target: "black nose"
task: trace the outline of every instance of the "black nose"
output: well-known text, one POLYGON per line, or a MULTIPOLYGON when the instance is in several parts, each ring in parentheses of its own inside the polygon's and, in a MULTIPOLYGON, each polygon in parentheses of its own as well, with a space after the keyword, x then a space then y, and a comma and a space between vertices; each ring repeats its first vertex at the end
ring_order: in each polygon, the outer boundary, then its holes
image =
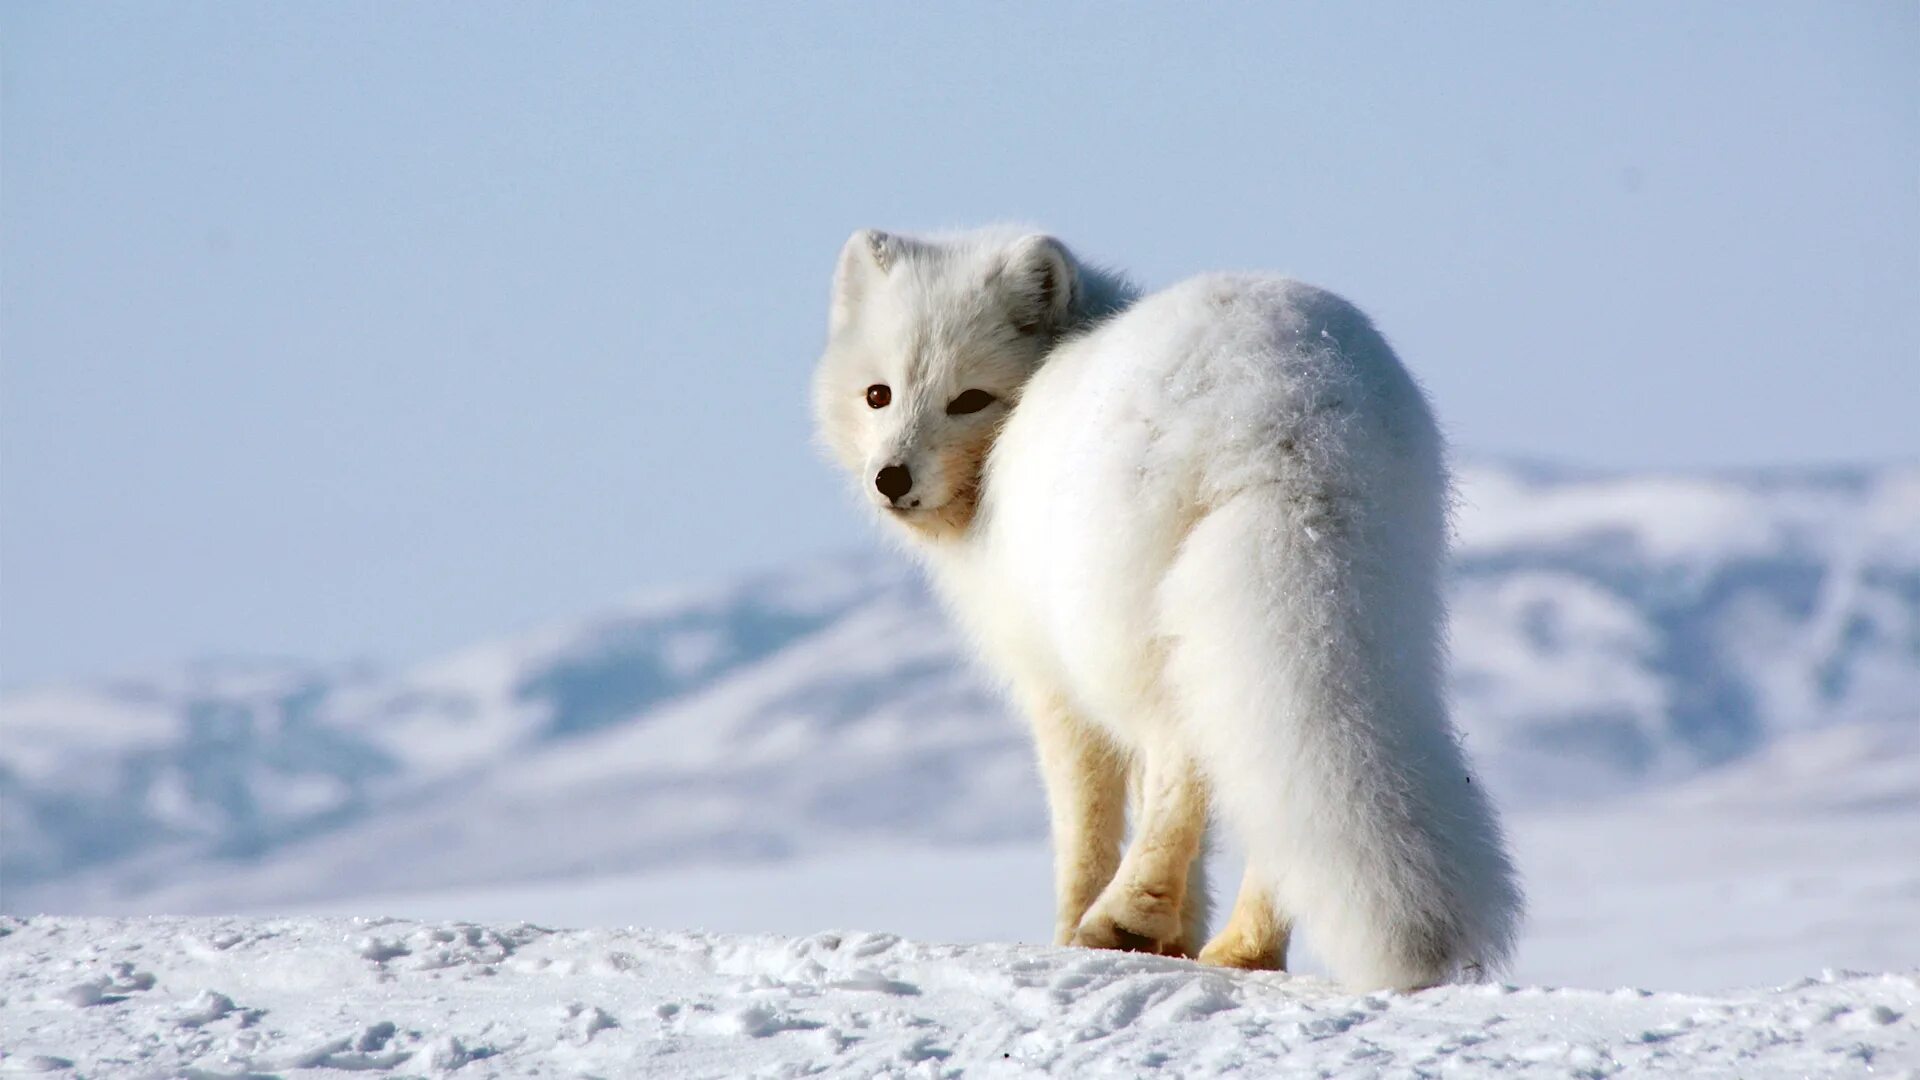
POLYGON ((890 465, 879 470, 875 480, 876 488, 891 501, 896 501, 912 489, 912 477, 907 467, 900 465, 890 465))

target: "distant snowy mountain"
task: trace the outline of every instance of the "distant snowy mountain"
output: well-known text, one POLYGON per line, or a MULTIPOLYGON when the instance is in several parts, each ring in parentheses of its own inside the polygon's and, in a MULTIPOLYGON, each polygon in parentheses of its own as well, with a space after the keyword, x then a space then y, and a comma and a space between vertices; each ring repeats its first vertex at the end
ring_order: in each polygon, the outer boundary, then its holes
MULTIPOLYGON (((674 862, 751 859, 872 841, 975 842, 1040 835, 1041 802, 1021 729, 975 671, 910 567, 877 555, 806 566, 718 589, 665 595, 394 674, 283 663, 205 664, 165 677, 39 689, 0 702, 0 907, 75 911, 138 898, 184 910, 210 894, 241 904, 637 869, 674 862)), ((1495 791, 1520 807, 1607 797, 1767 759, 1780 737, 1828 731, 1897 733, 1832 736, 1833 760, 1887 778, 1915 775, 1920 699, 1920 467, 1716 475, 1613 475, 1482 465, 1464 474, 1454 604, 1454 694, 1470 744, 1495 791)), ((1885 778, 1886 798, 1915 799, 1915 785, 1885 778)))
POLYGON ((1920 723, 1920 466, 1727 475, 1586 475, 1489 468, 1471 469, 1464 478, 1454 590, 1454 689, 1460 715, 1495 783, 1519 802, 1606 794, 1636 783, 1672 780, 1755 753, 1780 734, 1850 723, 1920 723))

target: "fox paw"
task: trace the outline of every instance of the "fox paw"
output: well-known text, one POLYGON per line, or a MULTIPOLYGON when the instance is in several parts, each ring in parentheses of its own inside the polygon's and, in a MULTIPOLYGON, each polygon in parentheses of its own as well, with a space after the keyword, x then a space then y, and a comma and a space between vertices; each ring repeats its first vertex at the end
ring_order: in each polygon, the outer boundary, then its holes
POLYGON ((1070 946, 1135 952, 1174 957, 1190 957, 1191 953, 1184 937, 1178 916, 1148 911, 1128 912, 1118 916, 1104 913, 1097 908, 1083 919, 1069 941, 1070 946))
POLYGON ((1285 943, 1247 941, 1241 937, 1222 934, 1199 951, 1198 961, 1206 965, 1247 970, 1285 970, 1284 954, 1285 943))

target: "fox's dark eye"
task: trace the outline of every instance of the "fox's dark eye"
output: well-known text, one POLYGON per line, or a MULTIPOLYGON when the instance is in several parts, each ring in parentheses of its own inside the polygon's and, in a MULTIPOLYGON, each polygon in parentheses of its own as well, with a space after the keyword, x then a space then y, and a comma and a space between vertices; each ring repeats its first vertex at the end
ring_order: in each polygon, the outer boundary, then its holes
POLYGON ((865 398, 867 403, 871 408, 878 409, 886 407, 890 403, 891 397, 890 387, 884 384, 874 384, 867 388, 865 398))
POLYGON ((946 407, 946 414, 951 415, 963 415, 979 412, 995 402, 994 395, 978 389, 969 389, 951 400, 946 407))

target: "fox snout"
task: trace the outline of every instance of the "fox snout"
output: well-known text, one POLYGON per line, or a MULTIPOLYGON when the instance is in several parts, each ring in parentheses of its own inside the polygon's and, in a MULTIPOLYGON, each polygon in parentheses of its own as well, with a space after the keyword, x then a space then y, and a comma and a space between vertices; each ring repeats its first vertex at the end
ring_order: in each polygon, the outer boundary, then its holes
POLYGON ((913 484, 911 472, 907 466, 899 464, 891 464, 880 469, 875 478, 875 488, 892 503, 898 504, 899 500, 912 490, 913 484))

